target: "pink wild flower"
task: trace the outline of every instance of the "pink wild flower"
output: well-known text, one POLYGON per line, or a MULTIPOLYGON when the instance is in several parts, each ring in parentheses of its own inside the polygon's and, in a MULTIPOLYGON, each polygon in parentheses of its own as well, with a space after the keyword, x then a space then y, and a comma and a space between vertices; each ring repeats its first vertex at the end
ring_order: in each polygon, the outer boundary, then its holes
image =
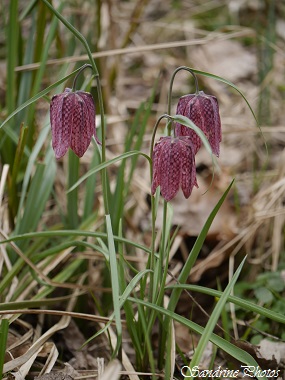
POLYGON ((170 201, 177 193, 180 186, 186 199, 189 197, 192 191, 194 186, 198 187, 196 177, 195 157, 192 143, 189 137, 173 137, 167 136, 161 138, 155 145, 153 152, 153 166, 152 191, 153 195, 159 185, 160 187, 161 194, 166 201, 170 201))
POLYGON ((95 115, 95 107, 93 97, 89 92, 79 91, 74 92, 67 87, 63 93, 53 96, 50 106, 50 118, 52 137, 52 145, 57 159, 62 158, 70 147, 78 157, 82 157, 88 148, 93 135, 99 145, 100 143, 96 136, 95 115))
MULTIPOLYGON (((199 93, 182 96, 179 100, 176 113, 187 117, 203 131, 207 138, 214 154, 218 157, 220 152, 220 143, 222 139, 221 130, 221 125, 218 102, 216 97, 211 95, 206 95, 203 91, 199 91, 199 93)), ((194 146, 195 154, 197 153, 200 148, 202 143, 200 138, 195 131, 176 122, 175 132, 177 136, 189 136, 194 146)))

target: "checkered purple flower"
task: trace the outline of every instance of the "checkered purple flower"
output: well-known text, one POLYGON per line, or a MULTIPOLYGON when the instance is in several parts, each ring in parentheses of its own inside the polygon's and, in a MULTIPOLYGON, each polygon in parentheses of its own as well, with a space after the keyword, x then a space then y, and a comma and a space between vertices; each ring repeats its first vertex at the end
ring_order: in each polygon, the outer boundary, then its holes
POLYGON ((95 107, 93 97, 89 92, 79 91, 74 92, 67 87, 63 93, 53 96, 50 106, 50 118, 52 137, 52 145, 57 159, 62 158, 70 147, 74 151, 77 156, 82 157, 88 148, 93 135, 99 144, 100 143, 96 136, 95 115, 95 107))
POLYGON ((161 194, 166 201, 170 201, 177 193, 180 186, 186 199, 189 197, 192 191, 194 186, 198 187, 196 177, 195 156, 193 146, 189 137, 173 137, 167 136, 161 138, 155 145, 153 152, 153 163, 152 194, 154 194, 159 185, 160 187, 161 194))
MULTIPOLYGON (((220 152, 220 143, 222 139, 221 130, 221 125, 218 102, 216 97, 211 95, 206 95, 203 91, 199 91, 199 93, 182 96, 179 100, 176 113, 187 117, 203 131, 207 138, 214 154, 218 157, 220 152)), ((176 122, 175 132, 177 136, 189 136, 194 146, 195 154, 197 153, 200 148, 202 143, 200 138, 195 131, 176 122)))

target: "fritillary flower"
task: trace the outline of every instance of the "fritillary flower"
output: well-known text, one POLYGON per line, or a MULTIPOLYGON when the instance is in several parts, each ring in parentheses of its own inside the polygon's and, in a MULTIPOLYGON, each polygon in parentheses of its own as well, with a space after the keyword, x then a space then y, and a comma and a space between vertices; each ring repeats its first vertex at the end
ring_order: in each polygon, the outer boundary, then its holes
MULTIPOLYGON (((207 95, 202 91, 200 91, 196 94, 191 94, 183 96, 179 99, 176 114, 186 116, 203 131, 207 138, 214 154, 218 157, 220 152, 220 143, 222 139, 221 130, 221 125, 218 102, 216 97, 211 95, 207 95)), ((196 154, 200 148, 202 143, 200 138, 195 131, 176 122, 175 132, 177 136, 189 136, 193 144, 194 148, 196 154)))
POLYGON ((75 91, 75 92, 68 88, 67 87, 63 93, 53 96, 50 106, 50 118, 52 137, 52 145, 57 159, 62 158, 70 147, 78 157, 82 157, 88 148, 93 135, 99 144, 100 143, 96 136, 95 115, 95 107, 93 98, 90 93, 82 91, 75 91))
POLYGON ((161 138, 155 145, 152 156, 153 160, 152 194, 154 194, 158 185, 160 188, 161 194, 166 201, 169 201, 174 198, 180 188, 181 188, 186 199, 189 197, 192 191, 194 186, 198 187, 196 177, 195 156, 193 146, 189 137, 175 137, 167 136, 161 138))

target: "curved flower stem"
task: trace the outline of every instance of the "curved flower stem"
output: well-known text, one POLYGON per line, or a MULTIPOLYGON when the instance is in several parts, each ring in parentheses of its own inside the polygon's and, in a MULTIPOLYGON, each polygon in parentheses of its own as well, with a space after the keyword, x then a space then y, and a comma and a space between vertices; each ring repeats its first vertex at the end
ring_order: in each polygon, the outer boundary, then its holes
POLYGON ((172 117, 168 114, 164 114, 160 116, 156 122, 156 123, 153 130, 151 142, 150 149, 150 156, 152 160, 154 145, 155 137, 159 124, 163 118, 172 119, 172 117))
POLYGON ((87 68, 91 68, 93 71, 92 65, 90 64, 86 64, 82 66, 76 75, 74 79, 72 87, 72 91, 74 92, 76 88, 76 84, 78 77, 81 73, 83 71, 87 68))
MULTIPOLYGON (((155 212, 155 206, 154 197, 155 196, 151 195, 151 201, 152 223, 152 233, 151 252, 149 266, 152 271, 154 271, 155 263, 155 221, 156 217, 155 212)), ((150 148, 150 154, 151 160, 153 157, 153 152, 156 132, 158 127, 161 120, 165 118, 169 119, 171 117, 170 116, 166 114, 162 114, 159 118, 156 122, 156 123, 153 130, 150 148)), ((153 272, 151 272, 150 279, 150 283, 149 300, 150 302, 154 302, 155 294, 153 272)), ((152 182, 153 170, 153 163, 152 163, 150 172, 151 180, 152 182)))
POLYGON ((169 88, 168 97, 168 114, 171 114, 171 107, 172 91, 174 80, 177 73, 182 70, 188 71, 193 77, 195 82, 195 94, 198 95, 199 91, 198 79, 194 71, 188 67, 186 66, 180 66, 174 71, 171 77, 169 88))
MULTIPOLYGON (((156 214, 156 204, 154 195, 151 194, 151 214, 152 232, 151 251, 147 265, 149 269, 151 269, 149 280, 149 286, 148 299, 150 303, 156 304, 160 301, 159 298, 160 291, 163 286, 161 282, 162 278, 161 274, 164 258, 164 254, 165 239, 166 213, 164 210, 164 215, 165 219, 163 223, 162 232, 162 241, 160 245, 158 261, 156 264, 155 255, 155 242, 156 232, 155 228, 156 214)), ((162 119, 167 118, 165 119, 169 120, 173 118, 167 114, 163 114, 157 120, 153 129, 151 142, 150 147, 150 153, 151 161, 153 158, 153 153, 156 133, 159 125, 162 119)), ((157 315, 155 311, 150 311, 148 317, 147 335, 150 334, 157 315)), ((151 181, 153 176, 153 161, 152 161, 150 173, 151 181)), ((165 201, 164 204, 165 209, 167 208, 167 204, 165 201)))
MULTIPOLYGON (((85 48, 92 68, 96 79, 97 87, 98 99, 99 107, 101 118, 102 142, 102 154, 101 158, 102 162, 106 162, 106 154, 105 129, 106 129, 104 113, 103 99, 100 80, 99 77, 99 73, 96 64, 89 46, 84 36, 70 23, 50 4, 48 0, 42 0, 44 3, 59 20, 67 27, 82 44, 85 48)), ((103 194, 104 200, 105 214, 109 214, 109 210, 107 188, 107 174, 106 169, 103 169, 102 172, 103 194)))

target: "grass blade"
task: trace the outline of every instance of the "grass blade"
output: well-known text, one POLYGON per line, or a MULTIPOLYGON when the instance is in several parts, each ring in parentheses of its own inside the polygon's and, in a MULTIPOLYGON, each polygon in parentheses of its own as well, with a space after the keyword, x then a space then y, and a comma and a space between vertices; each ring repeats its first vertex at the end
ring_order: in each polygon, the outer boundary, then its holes
POLYGON ((212 74, 208 72, 198 70, 191 68, 191 69, 194 73, 208 77, 222 82, 228 85, 237 91, 242 97, 245 101, 253 116, 260 130, 258 120, 250 104, 245 96, 237 86, 236 86, 231 82, 219 76, 212 74))
POLYGON ((112 228, 110 215, 106 215, 106 225, 108 244, 110 263, 111 280, 114 311, 117 333, 117 346, 113 353, 113 357, 117 354, 122 342, 122 327, 120 311, 120 305, 119 282, 118 273, 117 260, 115 248, 114 239, 112 228))
POLYGON ((78 72, 81 68, 78 68, 78 69, 67 75, 62 78, 56 82, 40 92, 28 100, 11 113, 4 121, 0 126, 0 129, 4 127, 16 114, 28 106, 47 94, 52 90, 71 77, 78 72))
MULTIPOLYGON (((79 226, 78 205, 78 190, 76 187, 75 191, 67 193, 67 217, 66 224, 68 228, 75 229, 79 226)), ((79 177, 79 159, 71 149, 69 149, 68 154, 68 188, 70 188, 73 184, 77 182, 79 177)))
MULTIPOLYGON (((247 365, 257 368, 258 364, 252 356, 247 352, 243 350, 238 347, 215 334, 213 332, 210 337, 210 341, 221 349, 226 352, 234 358, 247 365)), ((204 328, 197 324, 191 321, 186 318, 175 313, 174 312, 154 304, 135 298, 129 297, 129 300, 135 303, 140 304, 157 311, 163 315, 180 323, 184 325, 193 331, 199 334, 203 334, 204 328)), ((263 380, 267 377, 257 376, 258 379, 263 380)))
MULTIPOLYGON (((236 296, 231 296, 231 294, 228 298, 228 302, 234 303, 236 305, 242 308, 261 315, 265 317, 273 320, 279 323, 285 324, 285 316, 272 310, 267 309, 254 303, 240 298, 236 296)), ((222 296, 222 292, 217 290, 204 287, 196 285, 182 284, 176 284, 178 285, 168 286, 165 288, 178 288, 210 295, 214 297, 218 297, 218 298, 222 296)))
MULTIPOLYGON (((0 245, 6 243, 13 241, 28 240, 32 238, 39 238, 44 237, 48 239, 48 240, 56 237, 57 236, 69 237, 82 236, 100 238, 107 239, 107 234, 103 232, 94 232, 82 230, 62 230, 44 231, 34 232, 17 235, 11 237, 6 239, 0 240, 0 245)), ((139 249, 140 249, 149 254, 151 252, 149 248, 141 244, 125 238, 116 236, 113 235, 115 241, 119 241, 123 243, 128 244, 139 249)))
POLYGON ((85 180, 95 173, 119 161, 129 157, 137 155, 141 155, 146 158, 150 162, 152 161, 151 160, 149 156, 139 151, 130 151, 132 152, 127 152, 116 157, 115 158, 108 161, 102 163, 95 168, 93 168, 83 175, 68 191, 69 192, 73 191, 76 187, 77 187, 85 180))
MULTIPOLYGON (((86 180, 85 191, 84 207, 83 216, 83 220, 87 219, 92 213, 93 212, 94 202, 94 190, 96 186, 96 177, 95 175, 91 176, 86 180)), ((99 165, 100 161, 100 157, 98 149, 95 149, 94 152, 90 166, 90 170, 94 168, 99 165)))
POLYGON ((225 303, 226 303, 231 292, 238 278, 245 261, 247 257, 245 257, 239 266, 231 280, 224 291, 221 297, 217 303, 209 319, 199 342, 196 348, 189 367, 192 368, 199 365, 201 358, 207 344, 214 329, 224 307, 225 303))
POLYGON ((2 380, 4 361, 5 359, 6 347, 8 335, 9 323, 8 319, 2 319, 0 329, 0 377, 2 380))
MULTIPOLYGON (((223 203, 229 192, 233 184, 234 180, 233 180, 228 187, 212 211, 202 229, 191 251, 185 264, 182 269, 178 278, 178 282, 181 284, 185 283, 201 249, 206 237, 208 232, 215 217, 223 203)), ((169 303, 168 308, 169 310, 173 311, 175 308, 181 293, 182 289, 177 289, 172 292, 169 303)))
POLYGON ((48 200, 53 184, 56 172, 56 168, 53 156, 51 151, 46 157, 46 162, 43 164, 38 164, 35 174, 31 181, 29 190, 25 206, 23 217, 17 221, 17 230, 20 234, 26 232, 35 230, 38 222, 41 217, 43 211, 47 200, 48 200))

